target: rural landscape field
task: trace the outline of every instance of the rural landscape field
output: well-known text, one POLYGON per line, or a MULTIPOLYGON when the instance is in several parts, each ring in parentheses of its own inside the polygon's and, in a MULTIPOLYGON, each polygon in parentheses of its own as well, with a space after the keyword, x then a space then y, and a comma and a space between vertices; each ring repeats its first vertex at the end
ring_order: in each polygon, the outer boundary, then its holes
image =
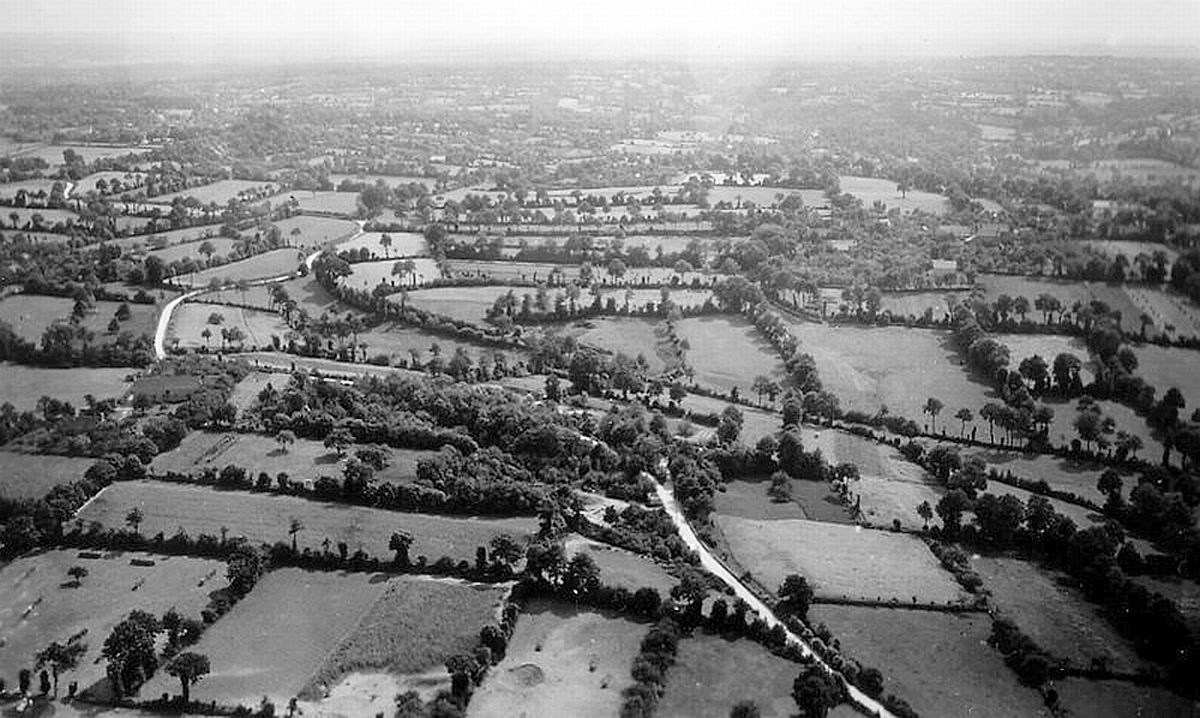
POLYGON ((0 713, 5 717, 614 718, 1200 718, 1200 35, 1200 7, 1113 0, 1100 8, 918 0, 898 5, 865 0, 822 7, 755 0, 740 5, 487 3, 130 2, 22 5, 0 23, 0 504, 0 713))

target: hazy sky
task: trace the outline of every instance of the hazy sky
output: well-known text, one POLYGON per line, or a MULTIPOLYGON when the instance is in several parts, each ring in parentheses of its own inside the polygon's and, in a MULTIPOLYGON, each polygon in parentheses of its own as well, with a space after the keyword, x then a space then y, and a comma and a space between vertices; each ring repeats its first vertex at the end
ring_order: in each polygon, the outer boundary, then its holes
POLYGON ((1 0, 0 38, 22 35, 85 35, 130 59, 219 60, 224 57, 344 59, 443 55, 522 58, 537 55, 595 56, 658 55, 697 58, 728 56, 812 57, 1070 52, 1082 48, 1120 53, 1147 46, 1200 48, 1200 0, 732 0, 484 0, 58 0, 1 0))

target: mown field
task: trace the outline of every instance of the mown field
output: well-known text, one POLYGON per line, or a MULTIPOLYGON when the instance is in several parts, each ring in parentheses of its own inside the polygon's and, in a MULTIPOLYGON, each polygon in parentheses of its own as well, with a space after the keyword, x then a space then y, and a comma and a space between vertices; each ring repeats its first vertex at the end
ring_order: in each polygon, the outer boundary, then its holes
POLYGON ((726 481, 723 488, 716 496, 717 513, 733 517, 760 520, 789 519, 803 519, 836 523, 851 523, 850 514, 827 483, 790 479, 793 500, 782 502, 773 502, 766 492, 771 483, 765 475, 756 480, 742 479, 726 481))
POLYGON ((398 676, 427 673, 445 673, 445 685, 449 688, 449 675, 443 667, 447 658, 460 654, 470 654, 478 643, 480 630, 486 625, 495 622, 499 606, 507 587, 485 584, 473 584, 457 580, 419 577, 397 577, 386 582, 387 590, 366 611, 353 629, 332 648, 318 669, 310 677, 301 692, 306 699, 324 695, 346 675, 355 672, 384 670, 398 676))
POLYGON ((921 716, 970 716, 974 718, 1010 718, 1014 716, 1048 716, 1039 693, 1019 685, 1013 672, 1004 664, 1001 656, 985 643, 992 626, 987 615, 960 615, 898 609, 819 605, 810 609, 809 620, 825 624, 840 642, 843 653, 867 666, 878 667, 884 675, 884 690, 904 699, 921 716))
POLYGON ((1026 561, 975 555, 971 561, 972 568, 979 574, 1001 614, 1011 619, 1040 646, 1055 657, 1066 659, 1072 667, 1085 670, 1091 667, 1093 660, 1103 661, 1111 671, 1123 673, 1133 673, 1149 665, 1138 657, 1133 646, 1113 629, 1106 619, 1076 590, 1059 585, 1055 578, 1026 561))
POLYGON ((40 498, 57 485, 72 482, 82 478, 85 471, 95 462, 89 458, 26 454, 4 451, 0 451, 0 495, 9 498, 40 498))
POLYGON ((470 718, 510 718, 517 715, 540 716, 571 716, 575 718, 609 718, 619 713, 623 690, 633 684, 629 669, 649 626, 605 613, 582 611, 568 604, 532 600, 522 613, 503 660, 491 669, 469 704, 467 714, 470 718))
POLYGON ((65 694, 68 683, 77 680, 82 691, 105 679, 105 662, 99 658, 104 642, 114 626, 135 608, 159 615, 173 607, 184 616, 197 619, 208 600, 209 593, 226 585, 223 562, 185 557, 167 557, 137 552, 107 554, 102 559, 85 559, 75 550, 52 550, 15 559, 0 569, 0 677, 14 687, 21 668, 33 668, 33 656, 54 641, 65 643, 82 632, 81 642, 89 647, 76 669, 60 674, 60 692, 65 694), (76 565, 86 568, 89 574, 76 586, 66 571, 76 565), (153 565, 133 565, 134 560, 153 565))
MULTIPOLYGON (((385 592, 389 585, 368 574, 323 572, 288 568, 272 571, 259 580, 254 589, 220 620, 211 626, 192 650, 209 657, 212 672, 192 688, 193 700, 256 707, 265 695, 278 706, 286 706, 289 699, 298 694, 310 676, 319 669, 332 649, 354 629, 363 615, 385 592)), ((156 697, 162 693, 179 694, 179 681, 160 670, 142 689, 141 695, 156 697)))
POLYGON ((742 398, 755 397, 752 388, 754 377, 764 375, 786 387, 787 383, 783 366, 772 346, 758 336, 757 330, 747 321, 738 317, 688 317, 676 323, 676 331, 681 340, 686 340, 691 347, 685 353, 685 360, 695 370, 695 380, 698 384, 724 391, 737 387, 742 398))
MULTIPOLYGON (((179 447, 156 457, 151 464, 151 470, 160 473, 171 471, 182 473, 197 473, 209 466, 220 469, 227 465, 242 466, 253 476, 264 470, 273 478, 280 472, 286 472, 293 481, 311 481, 323 475, 341 478, 344 465, 353 455, 353 449, 342 458, 318 441, 298 439, 285 450, 272 437, 253 434, 192 432, 183 441, 179 447)), ((418 459, 435 456, 436 452, 398 449, 388 449, 389 463, 382 472, 376 472, 376 480, 384 482, 406 482, 415 478, 418 459)), ((276 377, 280 387, 287 377, 276 377)))
POLYGON ((177 278, 181 283, 196 287, 206 287, 215 279, 223 284, 244 280, 250 281, 281 276, 295 272, 305 257, 303 252, 293 248, 285 248, 266 252, 247 259, 212 268, 184 277, 177 278))
POLYGON ((243 346, 248 349, 270 349, 273 345, 272 336, 278 337, 283 344, 291 328, 283 321, 282 316, 274 312, 245 309, 240 307, 205 303, 181 303, 173 312, 168 326, 167 337, 168 343, 178 339, 180 348, 206 348, 214 350, 231 346, 222 339, 221 330, 236 328, 244 334, 243 346), (219 324, 209 324, 209 317, 215 314, 224 318, 219 324), (207 329, 211 335, 207 340, 202 334, 207 329))
POLYGON ((138 372, 125 368, 75 368, 63 369, 31 367, 4 362, 0 364, 0 403, 10 402, 19 410, 33 410, 42 396, 48 396, 72 403, 76 407, 85 406, 85 396, 92 395, 97 399, 116 398, 121 396, 130 388, 125 379, 138 372))
POLYGON ((272 543, 289 540, 288 529, 292 518, 300 520, 306 528, 296 535, 298 546, 320 551, 327 538, 335 551, 338 542, 346 542, 351 553, 361 548, 372 556, 388 560, 393 554, 387 547, 392 532, 403 529, 414 536, 411 554, 415 560, 424 554, 431 563, 442 556, 473 561, 476 547, 487 544, 494 536, 505 532, 519 539, 536 530, 537 522, 532 518, 454 518, 435 515, 402 513, 331 503, 318 502, 290 496, 276 496, 236 491, 220 491, 204 487, 147 481, 116 484, 105 489, 79 513, 80 518, 114 528, 123 527, 126 514, 136 506, 146 515, 140 531, 149 537, 161 531, 169 537, 181 527, 194 537, 202 533, 219 536, 223 526, 230 537, 243 536, 252 541, 272 543))
MULTIPOLYGON (((1165 335, 1171 338, 1182 338, 1200 336, 1200 308, 1186 298, 1175 293, 1126 284, 1123 289, 1137 308, 1148 316, 1152 323, 1146 329, 1147 336, 1165 335)), ((1140 312, 1132 317, 1137 324, 1137 331, 1141 330, 1140 312)))
POLYGON ((723 533, 730 552, 744 568, 769 590, 776 590, 787 575, 796 573, 808 578, 817 598, 897 601, 903 603, 942 604, 958 602, 966 598, 951 575, 943 570, 925 544, 912 536, 852 526, 801 520, 757 520, 718 515, 717 524, 723 533))

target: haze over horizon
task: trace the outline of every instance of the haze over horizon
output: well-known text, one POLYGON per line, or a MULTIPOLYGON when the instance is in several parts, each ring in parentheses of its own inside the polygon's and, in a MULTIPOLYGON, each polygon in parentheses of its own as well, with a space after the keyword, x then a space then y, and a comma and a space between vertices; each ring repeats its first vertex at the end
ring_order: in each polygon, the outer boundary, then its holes
POLYGON ((1099 4, 1082 0, 1013 0, 1009 2, 970 0, 849 1, 824 4, 778 0, 754 0, 711 7, 674 0, 645 4, 627 0, 571 6, 540 0, 485 3, 462 0, 436 3, 377 0, 264 0, 257 2, 222 0, 184 4, 140 0, 80 2, 27 4, 10 10, 0 34, 5 61, 13 65, 74 65, 160 62, 206 64, 239 61, 479 60, 594 59, 660 57, 697 61, 721 59, 820 59, 976 55, 1074 54, 1200 56, 1200 1, 1188 0, 1112 0, 1099 4))

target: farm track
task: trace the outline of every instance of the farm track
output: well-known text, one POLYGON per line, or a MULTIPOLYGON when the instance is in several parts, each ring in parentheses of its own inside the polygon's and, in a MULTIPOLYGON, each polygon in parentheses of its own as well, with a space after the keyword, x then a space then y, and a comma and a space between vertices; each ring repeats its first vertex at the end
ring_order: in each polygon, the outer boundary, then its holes
MULTIPOLYGON (((207 287, 190 291, 168 302, 159 317, 156 329, 154 343, 156 359, 161 360, 166 358, 165 337, 172 315, 177 306, 184 301, 211 290, 207 287)), ((313 264, 320 254, 333 245, 338 243, 352 241, 363 234, 362 224, 360 221, 358 230, 353 236, 332 242, 327 246, 317 250, 306 257, 304 261, 307 270, 311 273, 313 264)), ((292 272, 288 274, 254 280, 247 284, 251 287, 291 280, 299 276, 299 272, 292 272)))

